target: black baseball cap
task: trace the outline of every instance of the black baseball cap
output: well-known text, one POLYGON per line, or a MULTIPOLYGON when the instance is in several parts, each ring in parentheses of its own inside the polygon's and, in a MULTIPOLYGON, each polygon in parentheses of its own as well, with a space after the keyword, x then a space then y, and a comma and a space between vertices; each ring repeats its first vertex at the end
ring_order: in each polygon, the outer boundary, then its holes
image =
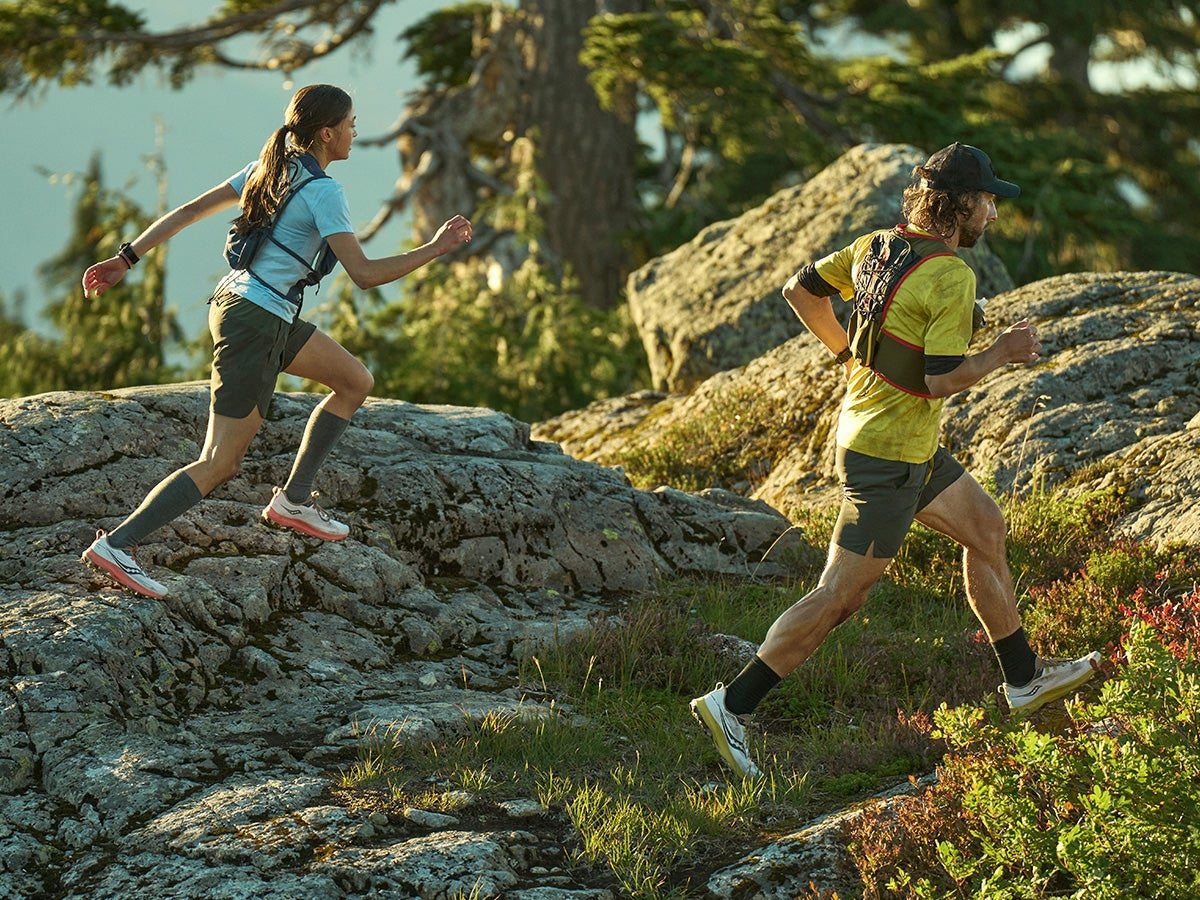
POLYGON ((1020 188, 1014 183, 999 179, 987 154, 973 146, 956 142, 931 155, 924 167, 923 175, 931 188, 958 193, 980 191, 986 191, 999 197, 1011 199, 1019 196, 1020 188))

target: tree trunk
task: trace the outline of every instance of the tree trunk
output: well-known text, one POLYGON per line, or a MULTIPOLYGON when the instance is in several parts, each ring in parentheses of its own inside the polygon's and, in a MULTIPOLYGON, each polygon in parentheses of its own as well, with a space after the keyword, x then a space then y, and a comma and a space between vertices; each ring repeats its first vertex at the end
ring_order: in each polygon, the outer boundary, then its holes
POLYGON ((634 176, 637 144, 634 97, 613 112, 602 110, 579 58, 583 43, 583 29, 595 14, 642 11, 644 0, 521 0, 520 8, 526 19, 526 105, 520 131, 532 137, 536 151, 536 169, 550 194, 543 210, 547 246, 578 277, 584 301, 595 308, 615 307, 632 260, 625 237, 634 223, 636 200, 634 176))
POLYGON ((1089 75, 1091 45, 1093 38, 1092 34, 1079 35, 1070 33, 1055 35, 1051 35, 1050 39, 1053 49, 1049 67, 1064 82, 1076 86, 1085 95, 1092 92, 1089 75))

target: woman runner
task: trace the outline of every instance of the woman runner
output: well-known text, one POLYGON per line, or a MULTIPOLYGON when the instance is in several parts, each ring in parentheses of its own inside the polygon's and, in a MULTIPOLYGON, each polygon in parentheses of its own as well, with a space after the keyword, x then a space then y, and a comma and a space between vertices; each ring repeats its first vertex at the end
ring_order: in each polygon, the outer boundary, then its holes
POLYGON ((430 242, 409 252, 376 260, 366 257, 354 233, 343 188, 324 172, 333 161, 348 159, 356 132, 352 98, 333 85, 312 85, 297 90, 287 109, 284 123, 268 138, 257 160, 202 195, 164 215, 113 257, 90 266, 81 280, 86 295, 94 298, 119 283, 142 256, 189 225, 239 203, 241 211, 233 226, 240 235, 271 226, 248 268, 231 268, 210 299, 209 324, 214 343, 210 413, 204 445, 197 460, 162 479, 130 516, 109 534, 101 530, 82 558, 131 591, 153 598, 165 597, 167 587, 149 576, 133 557, 133 547, 154 530, 173 520, 237 474, 247 448, 263 422, 280 372, 319 382, 332 391, 312 412, 287 483, 275 490, 263 513, 264 520, 325 540, 342 540, 350 530, 318 507, 312 485, 318 469, 374 385, 367 368, 333 339, 298 317, 305 287, 325 272, 321 252, 325 243, 360 289, 375 287, 400 278, 471 239, 471 222, 458 214, 443 224, 430 242))

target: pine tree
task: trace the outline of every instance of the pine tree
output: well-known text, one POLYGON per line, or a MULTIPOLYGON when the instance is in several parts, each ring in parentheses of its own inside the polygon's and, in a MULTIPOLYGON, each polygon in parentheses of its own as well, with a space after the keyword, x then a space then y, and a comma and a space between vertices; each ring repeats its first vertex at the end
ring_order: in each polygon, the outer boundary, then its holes
MULTIPOLYGON (((58 334, 47 338, 23 325, 20 304, 11 309, 0 303, 0 351, 7 360, 0 386, 0 396, 20 396, 52 390, 103 390, 132 385, 170 381, 177 373, 166 361, 165 350, 171 341, 180 341, 180 330, 173 316, 164 309, 165 247, 143 260, 134 273, 97 299, 84 298, 79 279, 86 268, 98 259, 113 255, 121 242, 144 228, 152 218, 127 197, 127 193, 105 187, 99 155, 93 156, 84 172, 65 177, 67 183, 79 187, 65 248, 39 268, 48 295, 47 318, 58 334)), ((159 156, 149 161, 163 190, 164 175, 159 156)))

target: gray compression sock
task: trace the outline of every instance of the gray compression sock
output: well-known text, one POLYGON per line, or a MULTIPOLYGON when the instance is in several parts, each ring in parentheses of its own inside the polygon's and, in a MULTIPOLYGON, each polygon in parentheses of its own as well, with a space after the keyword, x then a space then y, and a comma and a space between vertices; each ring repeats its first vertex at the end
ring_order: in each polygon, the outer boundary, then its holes
POLYGON ((108 544, 117 549, 126 550, 138 543, 148 534, 173 520, 199 502, 203 497, 194 481, 182 470, 177 470, 159 483, 146 497, 136 511, 108 535, 108 544))
POLYGON ((349 424, 349 420, 341 418, 318 406, 310 417, 288 481, 284 489, 289 502, 300 504, 308 502, 316 474, 334 445, 349 424))

